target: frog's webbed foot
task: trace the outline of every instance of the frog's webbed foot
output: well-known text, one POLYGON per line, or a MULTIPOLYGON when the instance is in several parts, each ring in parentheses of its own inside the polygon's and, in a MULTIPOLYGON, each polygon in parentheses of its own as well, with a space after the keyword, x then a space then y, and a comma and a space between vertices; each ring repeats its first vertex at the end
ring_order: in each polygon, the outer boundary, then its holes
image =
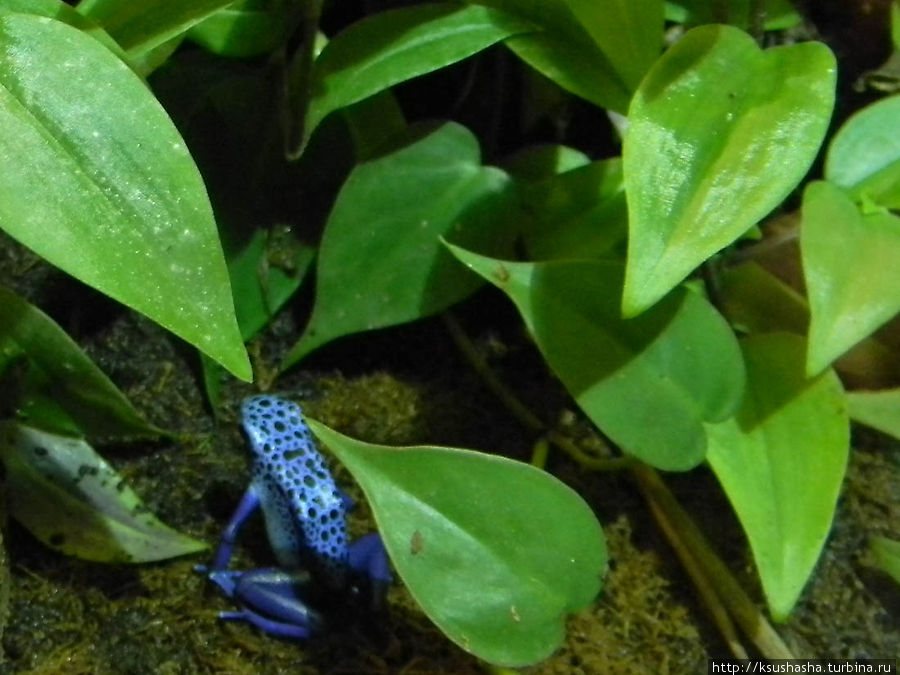
POLYGON ((215 570, 207 575, 226 595, 239 603, 241 607, 240 611, 220 612, 220 618, 227 620, 244 620, 266 632, 281 637, 304 638, 317 631, 323 622, 319 613, 309 608, 299 595, 298 590, 310 583, 310 575, 304 571, 287 571, 277 568, 265 568, 251 571, 215 570))

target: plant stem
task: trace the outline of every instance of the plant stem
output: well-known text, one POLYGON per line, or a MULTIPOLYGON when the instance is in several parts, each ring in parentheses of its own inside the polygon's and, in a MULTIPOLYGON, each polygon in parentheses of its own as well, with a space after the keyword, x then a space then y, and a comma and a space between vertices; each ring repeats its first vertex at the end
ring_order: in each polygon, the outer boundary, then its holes
POLYGON ((529 409, 503 384, 481 356, 456 319, 450 312, 445 312, 441 315, 451 337, 463 356, 476 373, 480 376, 486 386, 500 401, 515 418, 529 430, 540 433, 546 430, 546 425, 529 409))
MULTIPOLYGON (((632 473, 656 516, 658 512, 664 516, 673 531, 678 532, 677 543, 670 537, 673 547, 686 546, 691 555, 703 570, 705 576, 724 606, 744 632, 753 642, 763 656, 769 659, 784 659, 793 658, 792 653, 715 552, 696 524, 684 510, 671 493, 653 468, 640 464, 633 467, 632 473)), ((667 526, 661 526, 664 532, 669 536, 667 526)))
POLYGON ((746 659, 748 655, 736 632, 735 626, 722 602, 677 526, 643 478, 644 468, 636 467, 633 471, 637 483, 649 505, 651 512, 697 589, 712 619, 735 658, 746 659))

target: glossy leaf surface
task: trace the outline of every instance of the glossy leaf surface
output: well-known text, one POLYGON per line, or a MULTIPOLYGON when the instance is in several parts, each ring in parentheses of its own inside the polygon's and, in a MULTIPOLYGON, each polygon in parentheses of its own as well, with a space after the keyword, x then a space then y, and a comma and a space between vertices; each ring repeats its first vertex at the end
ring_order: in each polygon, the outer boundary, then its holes
POLYGON ((579 495, 552 476, 528 464, 469 450, 423 446, 399 448, 371 445, 346 437, 310 419, 309 427, 351 472, 365 493, 391 559, 408 589, 429 617, 457 645, 491 663, 513 666, 527 665, 550 655, 563 641, 566 614, 589 605, 598 592, 608 562, 603 533, 593 513, 579 495))
POLYGON ((851 419, 882 432, 900 439, 900 389, 891 389, 876 391, 853 391, 847 393, 847 405, 851 419))
POLYGON ((870 105, 850 117, 839 130, 830 144, 825 167, 825 178, 846 189, 857 199, 865 198, 888 209, 900 209, 900 134, 896 133, 900 125, 900 96, 890 96, 870 105))
POLYGON ((451 122, 436 128, 418 127, 399 150, 357 166, 342 187, 328 220, 318 256, 316 303, 306 331, 285 360, 288 366, 323 343, 343 335, 399 324, 438 312, 474 291, 480 284, 441 247, 438 237, 445 235, 491 251, 509 245, 504 218, 504 208, 510 183, 508 176, 497 168, 481 166, 477 141, 467 129, 451 122))
MULTIPOLYGON (((37 308, 5 287, 0 286, 0 349, 4 353, 12 352, 27 356, 32 368, 39 370, 39 375, 30 381, 45 380, 45 386, 40 391, 29 391, 30 395, 40 394, 51 398, 63 408, 84 434, 97 437, 122 436, 156 436, 163 432, 146 422, 123 394, 64 331, 58 324, 37 308)), ((16 403, 20 409, 29 407, 27 399, 16 403)))
POLYGON ((849 443, 849 424, 842 387, 832 370, 810 381, 806 378, 804 368, 805 343, 801 337, 781 332, 748 337, 742 344, 747 368, 747 393, 742 406, 734 418, 708 426, 708 461, 732 504, 748 538, 773 619, 786 620, 813 569, 830 530, 837 499, 846 469, 849 443))
POLYGON ((844 190, 828 182, 814 182, 805 189, 802 210, 801 247, 804 276, 810 308, 809 344, 806 369, 811 375, 820 372, 845 351, 872 333, 900 310, 900 284, 898 280, 898 262, 900 258, 900 217, 879 210, 866 215, 856 205, 844 190))
POLYGON ((196 552, 207 548, 206 543, 181 534, 162 523, 147 509, 119 475, 85 441, 52 434, 12 422, 0 423, 0 457, 6 470, 5 494, 11 514, 45 544, 63 553, 94 561, 128 563, 155 561, 196 552))
POLYGON ((249 363, 237 329, 223 256, 203 182, 178 132, 142 81, 98 41, 67 25, 41 17, 9 14, 0 16, 0 157, 15 158, 15 168, 0 173, 0 226, 51 263, 119 301, 143 313, 213 357, 239 377, 250 378, 249 363), (91 92, 89 96, 72 96, 71 91, 91 92))
POLYGON ((686 277, 706 259, 742 235, 784 199, 806 173, 817 152, 829 122, 834 100, 835 60, 826 45, 811 42, 761 51, 747 34, 735 28, 723 25, 694 28, 658 60, 636 93, 629 111, 629 127, 624 140, 623 156, 629 216, 629 244, 623 310, 628 317, 645 310, 686 277))
POLYGON ((316 127, 329 113, 367 98, 396 84, 441 68, 468 57, 512 35, 536 30, 531 24, 506 13, 479 6, 462 6, 457 3, 432 3, 378 13, 351 26, 330 41, 314 63, 311 87, 312 96, 306 116, 304 133, 307 140, 316 127))
POLYGON ((618 262, 578 261, 539 263, 515 263, 488 258, 451 246, 451 250, 462 262, 507 293, 517 306, 544 357, 588 417, 623 450, 656 467, 667 470, 688 470, 702 461, 707 447, 703 422, 724 419, 736 409, 743 394, 744 373, 738 344, 724 319, 700 296, 681 288, 649 312, 632 320, 621 319, 618 302, 624 270, 618 262))

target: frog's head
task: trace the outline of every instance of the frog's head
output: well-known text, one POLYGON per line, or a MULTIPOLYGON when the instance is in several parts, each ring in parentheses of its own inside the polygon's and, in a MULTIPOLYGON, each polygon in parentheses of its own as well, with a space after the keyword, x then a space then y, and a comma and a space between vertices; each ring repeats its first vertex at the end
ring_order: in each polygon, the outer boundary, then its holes
POLYGON ((244 400, 241 407, 242 426, 257 458, 263 459, 271 455, 274 449, 281 448, 300 442, 308 442, 308 432, 302 420, 302 410, 296 403, 270 395, 259 395, 244 400))

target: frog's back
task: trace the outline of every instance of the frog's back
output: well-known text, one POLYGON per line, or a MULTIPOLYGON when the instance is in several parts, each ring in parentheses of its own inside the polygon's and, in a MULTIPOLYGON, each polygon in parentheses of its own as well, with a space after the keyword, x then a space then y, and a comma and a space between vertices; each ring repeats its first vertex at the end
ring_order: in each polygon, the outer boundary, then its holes
POLYGON ((306 549, 329 567, 342 567, 346 564, 347 546, 344 507, 342 497, 303 419, 301 407, 297 404, 275 396, 263 395, 246 399, 242 405, 243 425, 254 453, 252 486, 259 498, 264 515, 269 539, 280 565, 287 567, 299 568, 303 554, 306 549))

